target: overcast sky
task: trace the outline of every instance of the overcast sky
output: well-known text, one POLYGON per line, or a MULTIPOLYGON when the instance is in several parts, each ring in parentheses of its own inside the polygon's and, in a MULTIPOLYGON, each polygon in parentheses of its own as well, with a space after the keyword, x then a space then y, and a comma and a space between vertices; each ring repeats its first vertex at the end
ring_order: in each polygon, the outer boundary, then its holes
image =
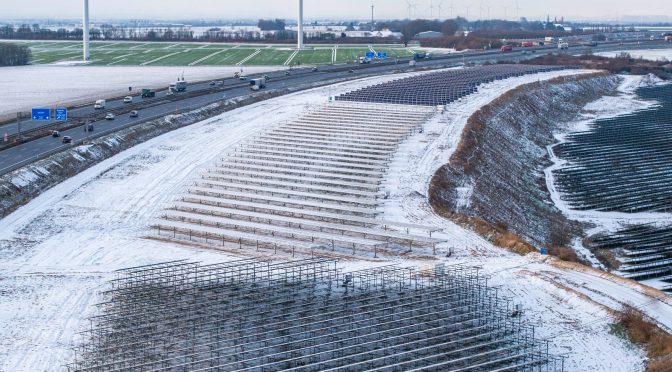
MULTIPOLYGON (((500 18, 515 19, 519 16, 534 19, 545 18, 546 14, 574 19, 606 19, 617 20, 624 16, 648 16, 667 17, 672 16, 672 0, 650 0, 644 1, 622 0, 446 0, 374 0, 376 17, 381 19, 404 18, 409 16, 408 2, 417 3, 411 10, 411 17, 438 17, 441 3, 441 18, 459 15, 464 17, 468 14, 470 19, 485 18, 500 18)), ((91 14, 92 19, 132 18, 137 19, 176 19, 287 18, 295 18, 298 0, 94 0, 90 0, 91 14)), ((80 17, 83 0, 2 0, 1 18, 73 18, 80 17)), ((306 18, 369 19, 371 0, 304 0, 306 18)))

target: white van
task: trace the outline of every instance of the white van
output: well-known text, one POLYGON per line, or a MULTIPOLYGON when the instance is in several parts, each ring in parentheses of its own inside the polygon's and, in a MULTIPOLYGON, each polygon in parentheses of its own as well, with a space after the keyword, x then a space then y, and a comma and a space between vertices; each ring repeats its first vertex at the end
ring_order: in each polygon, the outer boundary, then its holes
POLYGON ((98 100, 95 102, 94 109, 104 109, 106 105, 106 101, 104 100, 98 100))

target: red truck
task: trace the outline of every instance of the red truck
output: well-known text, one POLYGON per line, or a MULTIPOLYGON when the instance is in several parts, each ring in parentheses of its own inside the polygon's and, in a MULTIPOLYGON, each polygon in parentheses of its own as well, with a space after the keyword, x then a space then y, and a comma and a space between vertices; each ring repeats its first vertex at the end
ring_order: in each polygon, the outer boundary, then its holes
POLYGON ((665 41, 668 42, 672 42, 672 36, 665 36, 665 41))
POLYGON ((523 41, 521 45, 523 46, 521 47, 533 47, 534 45, 535 44, 531 41, 523 41))
POLYGON ((500 51, 503 53, 511 52, 513 51, 513 47, 510 45, 505 45, 501 47, 500 51))

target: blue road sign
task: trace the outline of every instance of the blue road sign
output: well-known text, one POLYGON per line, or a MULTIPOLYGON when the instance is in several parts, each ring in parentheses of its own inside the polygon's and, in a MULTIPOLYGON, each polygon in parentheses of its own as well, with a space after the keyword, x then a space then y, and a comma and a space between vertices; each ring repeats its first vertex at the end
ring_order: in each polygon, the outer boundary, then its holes
POLYGON ((68 116, 68 112, 67 108, 58 108, 54 110, 54 116, 56 121, 67 121, 68 116))
POLYGON ((377 55, 379 59, 386 59, 388 57, 388 53, 386 52, 378 52, 377 55))
POLYGON ((51 120, 50 109, 46 108, 33 108, 32 111, 32 120, 39 121, 47 121, 51 120))
POLYGON ((375 53, 373 52, 366 52, 366 53, 365 57, 370 59, 375 57, 375 53))

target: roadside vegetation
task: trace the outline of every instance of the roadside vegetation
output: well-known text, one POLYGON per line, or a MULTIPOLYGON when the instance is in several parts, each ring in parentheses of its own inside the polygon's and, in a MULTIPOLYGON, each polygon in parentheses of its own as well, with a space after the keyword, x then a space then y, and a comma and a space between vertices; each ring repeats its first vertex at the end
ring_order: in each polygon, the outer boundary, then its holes
POLYGON ((622 53, 614 57, 608 57, 598 56, 591 54, 584 54, 580 56, 574 56, 566 54, 550 54, 543 55, 520 63, 535 65, 565 65, 580 66, 587 69, 592 69, 605 70, 615 74, 625 74, 642 75, 653 74, 664 80, 668 80, 672 79, 672 63, 666 60, 652 61, 641 58, 633 58, 629 53, 622 53))
POLYGON ((7 43, 0 43, 0 66, 19 66, 26 65, 30 62, 31 56, 31 52, 29 48, 25 46, 20 46, 15 44, 7 43))
POLYGON ((612 331, 617 334, 625 337, 633 343, 645 349, 649 359, 646 372, 667 372, 672 371, 672 335, 659 327, 654 320, 645 315, 642 311, 630 305, 624 305, 623 310, 616 314, 616 322, 612 327, 612 331))

